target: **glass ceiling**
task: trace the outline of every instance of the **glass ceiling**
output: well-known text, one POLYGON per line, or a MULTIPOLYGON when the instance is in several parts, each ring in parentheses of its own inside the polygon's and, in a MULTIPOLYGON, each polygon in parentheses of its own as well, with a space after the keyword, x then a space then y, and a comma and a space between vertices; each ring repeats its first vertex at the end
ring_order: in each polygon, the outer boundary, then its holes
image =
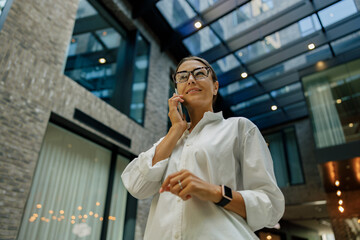
POLYGON ((222 7, 226 1, 222 0, 160 0, 155 5, 172 28, 182 36, 182 42, 191 54, 203 57, 211 63, 218 77, 221 87, 219 91, 228 106, 235 115, 240 113, 259 123, 268 116, 284 116, 292 119, 302 114, 307 116, 306 106, 300 79, 290 80, 282 80, 285 76, 328 59, 335 58, 340 54, 360 48, 360 23, 356 24, 360 19, 360 0, 323 1, 317 0, 261 0, 247 1, 231 10, 222 7), (191 26, 199 19, 203 25, 199 30, 194 29, 190 34, 181 35, 180 27, 191 26), (274 22, 273 31, 265 35, 259 29, 270 22, 274 22), (309 5, 313 8, 321 4, 320 11, 306 11, 296 10, 309 5), (269 107, 265 110, 258 110, 270 104, 281 106, 276 111, 282 112, 275 114, 269 107), (234 41, 242 42, 237 50, 231 47, 234 41), (218 12, 224 11, 222 15, 211 15, 214 8, 218 12), (294 97, 293 101, 284 100, 284 96, 294 97), (314 49, 308 49, 310 43, 314 43, 314 49), (244 72, 248 73, 245 79, 240 74, 244 72), (283 27, 275 28, 281 22, 283 27), (247 34, 259 36, 251 38, 247 34), (245 109, 251 109, 252 113, 248 113, 245 109), (282 20, 288 23, 283 25, 282 20), (255 106, 257 111, 252 111, 255 106), (259 64, 264 62, 268 64, 259 64))
POLYGON ((222 39, 227 40, 234 36, 247 30, 252 27, 277 14, 281 14, 285 10, 299 2, 302 2, 303 0, 266 0, 262 1, 251 1, 245 4, 239 8, 233 11, 221 18, 217 21, 211 25, 216 32, 222 39))

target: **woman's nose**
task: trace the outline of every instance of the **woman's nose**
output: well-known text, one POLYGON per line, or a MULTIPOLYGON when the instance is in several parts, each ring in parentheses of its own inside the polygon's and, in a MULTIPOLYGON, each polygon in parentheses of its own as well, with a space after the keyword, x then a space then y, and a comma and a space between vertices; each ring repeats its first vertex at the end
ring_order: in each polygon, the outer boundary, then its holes
POLYGON ((190 74, 188 79, 187 84, 194 83, 195 83, 196 80, 195 79, 193 75, 191 74, 190 74))

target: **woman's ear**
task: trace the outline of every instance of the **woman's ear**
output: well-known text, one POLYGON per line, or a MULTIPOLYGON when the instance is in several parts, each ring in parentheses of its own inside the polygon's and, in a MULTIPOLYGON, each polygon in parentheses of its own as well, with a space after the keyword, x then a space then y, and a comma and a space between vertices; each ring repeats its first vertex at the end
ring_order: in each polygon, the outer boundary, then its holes
POLYGON ((214 86, 213 95, 217 95, 219 87, 219 83, 217 80, 215 83, 214 81, 214 86))

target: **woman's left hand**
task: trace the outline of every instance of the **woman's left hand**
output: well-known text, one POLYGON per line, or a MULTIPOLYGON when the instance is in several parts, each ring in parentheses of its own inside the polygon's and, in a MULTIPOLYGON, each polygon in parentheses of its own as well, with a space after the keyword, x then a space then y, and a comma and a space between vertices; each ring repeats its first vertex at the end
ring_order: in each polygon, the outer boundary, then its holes
POLYGON ((187 170, 181 170, 170 175, 166 178, 161 187, 159 191, 161 193, 167 191, 172 193, 180 197, 181 199, 186 200, 190 199, 192 197, 196 197, 202 200, 207 201, 218 202, 222 199, 221 192, 221 187, 217 185, 211 184, 204 181, 187 170))

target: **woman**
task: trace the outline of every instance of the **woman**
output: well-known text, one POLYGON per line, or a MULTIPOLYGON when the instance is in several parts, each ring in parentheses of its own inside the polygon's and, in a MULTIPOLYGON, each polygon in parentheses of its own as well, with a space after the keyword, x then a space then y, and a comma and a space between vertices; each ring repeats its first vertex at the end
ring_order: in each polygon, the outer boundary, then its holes
POLYGON ((144 239, 250 239, 258 239, 253 232, 264 227, 273 227, 282 216, 284 209, 284 198, 276 183, 273 171, 272 160, 265 142, 257 127, 250 121, 242 117, 223 119, 222 113, 213 113, 212 103, 218 92, 219 85, 214 71, 207 61, 198 57, 189 57, 183 59, 178 65, 174 77, 179 95, 175 93, 169 100, 169 115, 172 125, 166 136, 158 141, 152 148, 141 154, 127 166, 122 175, 123 184, 133 196, 140 199, 153 197, 146 229, 144 239), (179 102, 187 108, 191 122, 187 123, 182 117, 177 108, 179 102))

